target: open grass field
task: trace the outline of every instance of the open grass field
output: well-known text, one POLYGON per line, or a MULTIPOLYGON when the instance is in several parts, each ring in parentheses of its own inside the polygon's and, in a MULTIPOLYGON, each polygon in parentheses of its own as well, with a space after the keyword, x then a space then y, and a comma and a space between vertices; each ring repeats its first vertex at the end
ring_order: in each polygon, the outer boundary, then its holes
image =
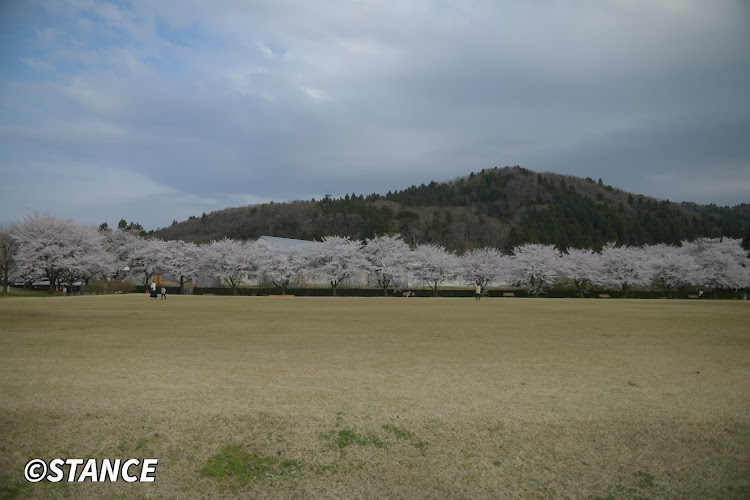
POLYGON ((750 303, 737 301, 467 299, 301 298, 170 296, 168 300, 150 300, 140 295, 0 299, 0 497, 149 498, 750 498, 750 303), (26 483, 23 466, 32 458, 91 458, 158 458, 154 483, 26 483))

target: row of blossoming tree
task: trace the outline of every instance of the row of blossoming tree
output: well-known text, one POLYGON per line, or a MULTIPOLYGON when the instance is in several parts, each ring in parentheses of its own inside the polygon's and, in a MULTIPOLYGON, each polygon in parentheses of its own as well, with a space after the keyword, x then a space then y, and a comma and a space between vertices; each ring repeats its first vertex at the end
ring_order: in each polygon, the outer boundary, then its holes
POLYGON ((0 232, 0 258, 6 289, 10 275, 28 282, 43 278, 49 280, 50 292, 61 283, 133 279, 146 284, 156 275, 166 276, 184 287, 186 283, 212 279, 236 291, 251 276, 261 276, 263 281, 281 288, 283 293, 307 276, 329 282, 335 296, 338 285, 366 272, 387 296, 389 291, 404 286, 403 277, 410 276, 431 289, 434 295, 447 283, 480 284, 485 290, 492 286, 520 286, 536 296, 553 287, 573 286, 582 297, 591 289, 619 290, 623 297, 635 289, 660 289, 669 297, 680 288, 743 289, 750 287, 750 262, 740 240, 725 238, 701 239, 676 246, 661 244, 642 247, 620 246, 610 242, 600 252, 584 249, 570 249, 562 253, 552 245, 528 244, 516 247, 510 256, 491 248, 474 249, 459 256, 440 246, 427 244, 411 248, 397 236, 381 236, 361 242, 331 235, 321 241, 285 249, 268 240, 244 241, 225 239, 201 245, 180 241, 166 241, 142 238, 135 231, 98 229, 46 214, 33 213, 0 232))

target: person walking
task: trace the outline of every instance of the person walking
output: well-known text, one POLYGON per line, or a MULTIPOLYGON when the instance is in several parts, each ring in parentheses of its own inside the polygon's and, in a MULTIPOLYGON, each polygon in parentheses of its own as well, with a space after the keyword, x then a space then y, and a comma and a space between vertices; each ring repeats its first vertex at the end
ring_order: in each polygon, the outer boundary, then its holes
POLYGON ((156 299, 157 297, 156 287, 156 283, 153 281, 151 282, 150 291, 150 298, 156 299))
POLYGON ((475 289, 475 299, 476 301, 480 300, 481 296, 482 286, 481 288, 481 283, 477 283, 475 289))
POLYGON ((161 298, 164 300, 166 300, 166 289, 165 287, 161 287, 161 298))

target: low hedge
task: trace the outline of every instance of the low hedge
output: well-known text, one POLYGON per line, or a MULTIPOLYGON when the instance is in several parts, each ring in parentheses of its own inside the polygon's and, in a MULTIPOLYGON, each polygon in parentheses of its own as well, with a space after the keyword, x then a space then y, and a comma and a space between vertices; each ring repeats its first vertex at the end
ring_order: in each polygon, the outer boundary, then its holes
MULTIPOLYGON (((164 287, 167 295, 181 295, 181 290, 179 286, 174 286, 172 287, 164 287)), ((150 288, 143 285, 139 285, 135 287, 134 293, 139 293, 146 294, 149 292, 150 288)), ((161 287, 157 287, 157 293, 161 295, 161 287)))
POLYGON ((125 293, 132 292, 138 288, 129 283, 122 281, 99 281, 94 283, 83 285, 80 290, 81 292, 91 294, 102 294, 125 293))
MULTIPOLYGON (((239 287, 235 293, 230 287, 196 287, 192 290, 194 295, 217 295, 258 296, 279 295, 283 292, 278 287, 239 287)), ((530 295, 525 290, 513 289, 490 289, 485 293, 485 297, 498 297, 503 298, 505 293, 513 293, 515 297, 544 298, 579 298, 578 292, 574 290, 549 290, 537 296, 530 295)), ((336 296, 345 297, 383 297, 383 291, 379 288, 346 288, 338 287, 336 296)), ((286 295, 313 297, 329 297, 333 295, 331 288, 287 288, 286 295)), ((627 298, 638 299, 653 299, 666 298, 666 293, 662 291, 642 290, 628 292, 627 298)), ((474 289, 439 289, 438 296, 443 297, 455 297, 474 298, 474 289)), ((622 298, 622 292, 618 290, 596 290, 586 292, 586 298, 600 298, 600 294, 607 295, 611 298, 622 298)), ((734 299, 743 298, 744 294, 729 290, 719 290, 715 297, 719 299, 734 299)), ((676 299, 686 299, 690 295, 697 295, 697 290, 679 290, 671 295, 676 299)), ((433 297, 433 292, 429 289, 407 289, 419 297, 433 297)), ((180 295, 180 287, 166 287, 168 295, 180 295)), ((389 290, 388 297, 403 297, 402 290, 389 290)), ((135 287, 135 293, 147 293, 147 287, 140 285, 135 287)), ((715 296, 712 291, 704 291, 704 299, 711 299, 715 296)))

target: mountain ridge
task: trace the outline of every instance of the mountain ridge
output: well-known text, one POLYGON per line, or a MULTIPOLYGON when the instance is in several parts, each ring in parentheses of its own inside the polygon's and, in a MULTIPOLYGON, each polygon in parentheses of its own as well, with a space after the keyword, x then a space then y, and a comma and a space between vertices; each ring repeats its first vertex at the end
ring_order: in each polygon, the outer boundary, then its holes
POLYGON ((459 253, 474 248, 489 246, 507 251, 523 243, 555 244, 562 249, 570 247, 598 249, 608 241, 632 245, 663 243, 674 244, 699 237, 725 236, 750 240, 750 204, 722 207, 685 202, 677 203, 620 190, 606 184, 600 179, 582 178, 549 172, 539 173, 516 166, 487 169, 445 182, 424 184, 385 194, 358 195, 354 193, 342 197, 231 207, 205 214, 150 232, 155 237, 204 243, 226 237, 236 239, 255 239, 262 235, 314 240, 330 235, 348 236, 360 240, 382 234, 400 234, 412 246, 423 243, 439 244, 459 253))

